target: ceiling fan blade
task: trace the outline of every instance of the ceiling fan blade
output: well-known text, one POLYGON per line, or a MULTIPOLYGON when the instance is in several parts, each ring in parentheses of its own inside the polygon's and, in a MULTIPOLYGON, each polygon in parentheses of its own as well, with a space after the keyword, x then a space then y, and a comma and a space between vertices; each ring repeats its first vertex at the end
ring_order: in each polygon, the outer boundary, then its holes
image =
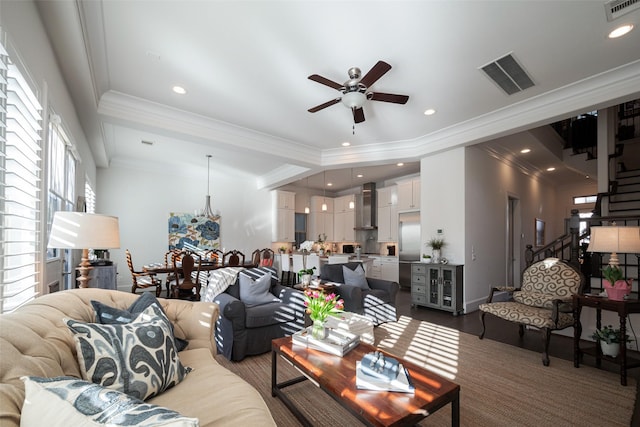
POLYGON ((333 105, 336 104, 341 101, 341 97, 334 99, 309 109, 308 112, 313 113, 314 113, 328 107, 333 105))
POLYGON ((368 99, 372 100, 395 103, 400 104, 406 104, 410 96, 402 95, 385 93, 375 92, 371 92, 368 99))
POLYGON ((355 123, 360 123, 365 121, 365 119, 364 112, 362 107, 358 108, 352 108, 354 120, 355 123))
POLYGON ((308 79, 312 80, 321 84, 328 86, 337 90, 341 90, 343 86, 340 84, 321 76, 317 74, 313 74, 308 77, 308 79))
POLYGON ((360 83, 369 88, 372 85, 380 78, 392 68, 389 64, 383 61, 378 61, 364 77, 360 81, 360 83))

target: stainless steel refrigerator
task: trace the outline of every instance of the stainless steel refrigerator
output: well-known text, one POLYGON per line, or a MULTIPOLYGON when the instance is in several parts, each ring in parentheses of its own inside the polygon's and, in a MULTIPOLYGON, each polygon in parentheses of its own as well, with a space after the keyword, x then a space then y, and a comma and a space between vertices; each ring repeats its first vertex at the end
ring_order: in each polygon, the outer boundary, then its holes
POLYGON ((399 214, 399 225, 398 229, 399 245, 399 283, 401 287, 411 287, 411 264, 420 260, 421 247, 420 246, 421 239, 420 212, 411 212, 409 213, 403 213, 399 214))

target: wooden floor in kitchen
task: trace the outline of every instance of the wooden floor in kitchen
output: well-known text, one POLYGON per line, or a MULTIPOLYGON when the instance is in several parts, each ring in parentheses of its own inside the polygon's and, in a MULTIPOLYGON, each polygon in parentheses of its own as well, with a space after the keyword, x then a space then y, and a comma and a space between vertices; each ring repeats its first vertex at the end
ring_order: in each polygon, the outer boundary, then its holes
MULTIPOLYGON (((404 315, 417 320, 422 320, 448 327, 470 334, 478 336, 482 329, 478 311, 455 316, 448 312, 419 306, 411 307, 411 297, 409 288, 402 287, 398 293, 396 304, 398 316, 404 315)), ((490 339, 530 350, 539 353, 542 364, 542 340, 539 332, 532 330, 527 330, 522 338, 518 335, 518 325, 489 315, 485 317, 486 327, 485 339, 490 339)), ((553 334, 550 344, 549 355, 553 364, 553 357, 573 361, 573 338, 561 335, 553 334)), ((636 378, 638 390, 636 394, 636 402, 631 426, 640 427, 640 407, 638 399, 640 392, 640 368, 628 369, 628 375, 636 378)), ((603 361, 603 368, 615 372, 619 372, 618 366, 603 361)), ((596 363, 593 361, 585 360, 586 364, 596 363)))

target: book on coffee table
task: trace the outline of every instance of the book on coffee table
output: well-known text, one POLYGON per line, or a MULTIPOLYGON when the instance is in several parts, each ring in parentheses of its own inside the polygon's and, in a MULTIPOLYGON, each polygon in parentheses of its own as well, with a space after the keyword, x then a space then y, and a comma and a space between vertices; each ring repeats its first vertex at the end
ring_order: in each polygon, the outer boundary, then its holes
POLYGON ((328 329, 328 336, 324 339, 320 340, 312 337, 311 333, 312 327, 310 326, 293 334, 292 339, 293 344, 301 345, 310 348, 342 357, 359 344, 359 336, 341 329, 328 329))
POLYGON ((367 374, 362 368, 363 361, 356 361, 356 388, 362 390, 400 392, 414 394, 415 388, 408 372, 400 363, 398 366, 398 371, 396 377, 391 379, 367 374))

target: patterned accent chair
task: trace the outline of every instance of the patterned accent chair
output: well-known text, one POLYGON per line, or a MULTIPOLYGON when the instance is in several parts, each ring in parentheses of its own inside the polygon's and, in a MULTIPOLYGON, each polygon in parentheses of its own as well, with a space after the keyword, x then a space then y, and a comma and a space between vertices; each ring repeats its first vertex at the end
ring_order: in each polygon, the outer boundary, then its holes
POLYGON ((483 338, 485 334, 485 314, 489 313, 500 318, 517 323, 519 327, 519 334, 522 338, 526 326, 534 327, 540 329, 543 343, 542 361, 544 366, 549 366, 548 350, 550 341, 551 331, 563 329, 575 325, 572 310, 572 295, 582 293, 585 285, 585 277, 578 271, 568 264, 556 258, 548 258, 529 266, 523 273, 521 288, 507 287, 493 287, 486 303, 479 306, 482 331, 479 338, 483 338), (508 301, 493 302, 493 297, 498 292, 506 292, 511 295, 512 299, 508 301))

